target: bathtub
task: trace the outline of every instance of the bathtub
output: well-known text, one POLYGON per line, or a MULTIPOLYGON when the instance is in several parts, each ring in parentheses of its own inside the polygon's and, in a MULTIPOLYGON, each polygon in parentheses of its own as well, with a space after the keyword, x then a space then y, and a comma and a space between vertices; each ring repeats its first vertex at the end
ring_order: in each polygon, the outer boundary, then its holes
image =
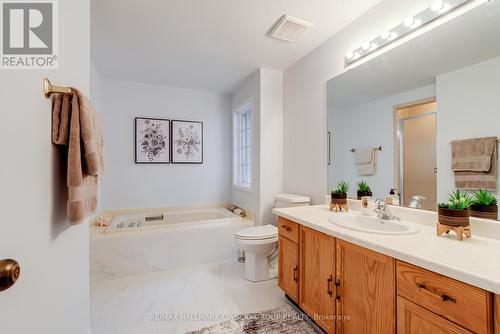
POLYGON ((240 229, 255 225, 252 220, 242 218, 233 214, 224 208, 214 208, 168 209, 161 210, 146 210, 139 212, 115 214, 110 220, 109 226, 101 228, 94 227, 91 234, 90 257, 91 281, 95 283, 103 280, 114 279, 157 271, 171 270, 208 263, 232 260, 237 260, 237 247, 233 235, 240 229), (150 216, 154 219, 144 219, 150 216))

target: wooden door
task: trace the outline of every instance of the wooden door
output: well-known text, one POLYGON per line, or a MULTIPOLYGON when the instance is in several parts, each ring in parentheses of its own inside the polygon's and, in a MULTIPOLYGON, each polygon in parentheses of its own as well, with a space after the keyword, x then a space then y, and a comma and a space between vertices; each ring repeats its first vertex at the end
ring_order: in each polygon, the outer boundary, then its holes
POLYGON ((435 314, 422 307, 419 306, 403 298, 398 296, 397 303, 398 310, 397 315, 397 322, 398 334, 464 334, 473 333, 435 314))
POLYGON ((334 309, 335 305, 334 300, 335 293, 334 278, 335 258, 334 254, 335 250, 335 238, 303 226, 300 226, 300 294, 299 298, 301 308, 324 330, 328 333, 335 333, 335 326, 334 317, 335 313, 334 309))
POLYGON ((395 333, 396 327, 396 300, 395 277, 395 259, 337 239, 336 256, 336 277, 338 281, 336 306, 337 318, 342 319, 347 316, 347 320, 337 320, 337 334, 388 333, 395 333))
POLYGON ((279 239, 279 262, 278 283, 280 288, 293 300, 297 303, 299 302, 298 298, 299 294, 298 291, 299 267, 299 262, 298 245, 284 237, 280 236, 279 239))

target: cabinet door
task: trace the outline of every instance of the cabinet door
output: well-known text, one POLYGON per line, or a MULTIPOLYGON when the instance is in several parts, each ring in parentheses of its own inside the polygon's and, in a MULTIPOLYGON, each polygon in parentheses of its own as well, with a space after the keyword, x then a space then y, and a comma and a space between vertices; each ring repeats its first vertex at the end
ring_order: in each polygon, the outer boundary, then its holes
POLYGON ((395 259, 337 239, 337 247, 336 251, 337 257, 336 275, 338 282, 336 303, 337 309, 337 317, 344 320, 337 321, 337 334, 345 333, 350 334, 373 333, 395 333, 396 325, 395 259))
POLYGON ((293 300, 298 303, 298 281, 299 277, 298 268, 299 259, 298 250, 298 245, 284 237, 280 236, 279 239, 279 268, 278 277, 279 287, 293 300))
POLYGON ((398 334, 464 334, 473 333, 469 331, 415 304, 403 298, 398 296, 397 307, 398 307, 397 322, 398 334))
POLYGON ((334 298, 335 290, 334 286, 335 250, 335 239, 323 233, 301 226, 300 231, 300 294, 299 298, 301 308, 324 330, 328 333, 335 333, 334 310, 334 298))
POLYGON ((495 334, 500 334, 500 295, 495 295, 494 298, 494 322, 495 334))

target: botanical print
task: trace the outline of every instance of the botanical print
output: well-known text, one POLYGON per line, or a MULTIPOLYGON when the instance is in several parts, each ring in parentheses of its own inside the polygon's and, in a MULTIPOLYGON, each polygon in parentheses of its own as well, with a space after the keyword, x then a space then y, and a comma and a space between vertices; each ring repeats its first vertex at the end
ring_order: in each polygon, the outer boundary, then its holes
POLYGON ((170 122, 168 120, 143 118, 136 118, 136 163, 168 163, 170 150, 169 147, 169 126, 170 122))
POLYGON ((173 163, 203 163, 203 137, 202 122, 172 121, 173 145, 173 163))

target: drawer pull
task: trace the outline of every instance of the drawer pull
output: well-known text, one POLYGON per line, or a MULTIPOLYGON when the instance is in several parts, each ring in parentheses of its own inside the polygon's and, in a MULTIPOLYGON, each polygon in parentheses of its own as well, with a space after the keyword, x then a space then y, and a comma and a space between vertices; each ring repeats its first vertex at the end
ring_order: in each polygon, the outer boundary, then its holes
POLYGON ((441 295, 433 292, 428 289, 427 288, 424 284, 416 283, 416 286, 419 291, 422 291, 426 293, 431 296, 431 297, 436 298, 444 302, 447 302, 456 303, 456 299, 445 294, 441 295))
POLYGON ((292 229, 286 225, 281 225, 282 229, 283 228, 288 232, 292 231, 292 229))
POLYGON ((296 282, 298 282, 298 267, 296 264, 293 270, 293 280, 296 282))
POLYGON ((331 288, 330 289, 331 285, 332 281, 333 283, 333 278, 331 274, 327 280, 327 294, 331 297, 333 296, 333 292, 331 288))

